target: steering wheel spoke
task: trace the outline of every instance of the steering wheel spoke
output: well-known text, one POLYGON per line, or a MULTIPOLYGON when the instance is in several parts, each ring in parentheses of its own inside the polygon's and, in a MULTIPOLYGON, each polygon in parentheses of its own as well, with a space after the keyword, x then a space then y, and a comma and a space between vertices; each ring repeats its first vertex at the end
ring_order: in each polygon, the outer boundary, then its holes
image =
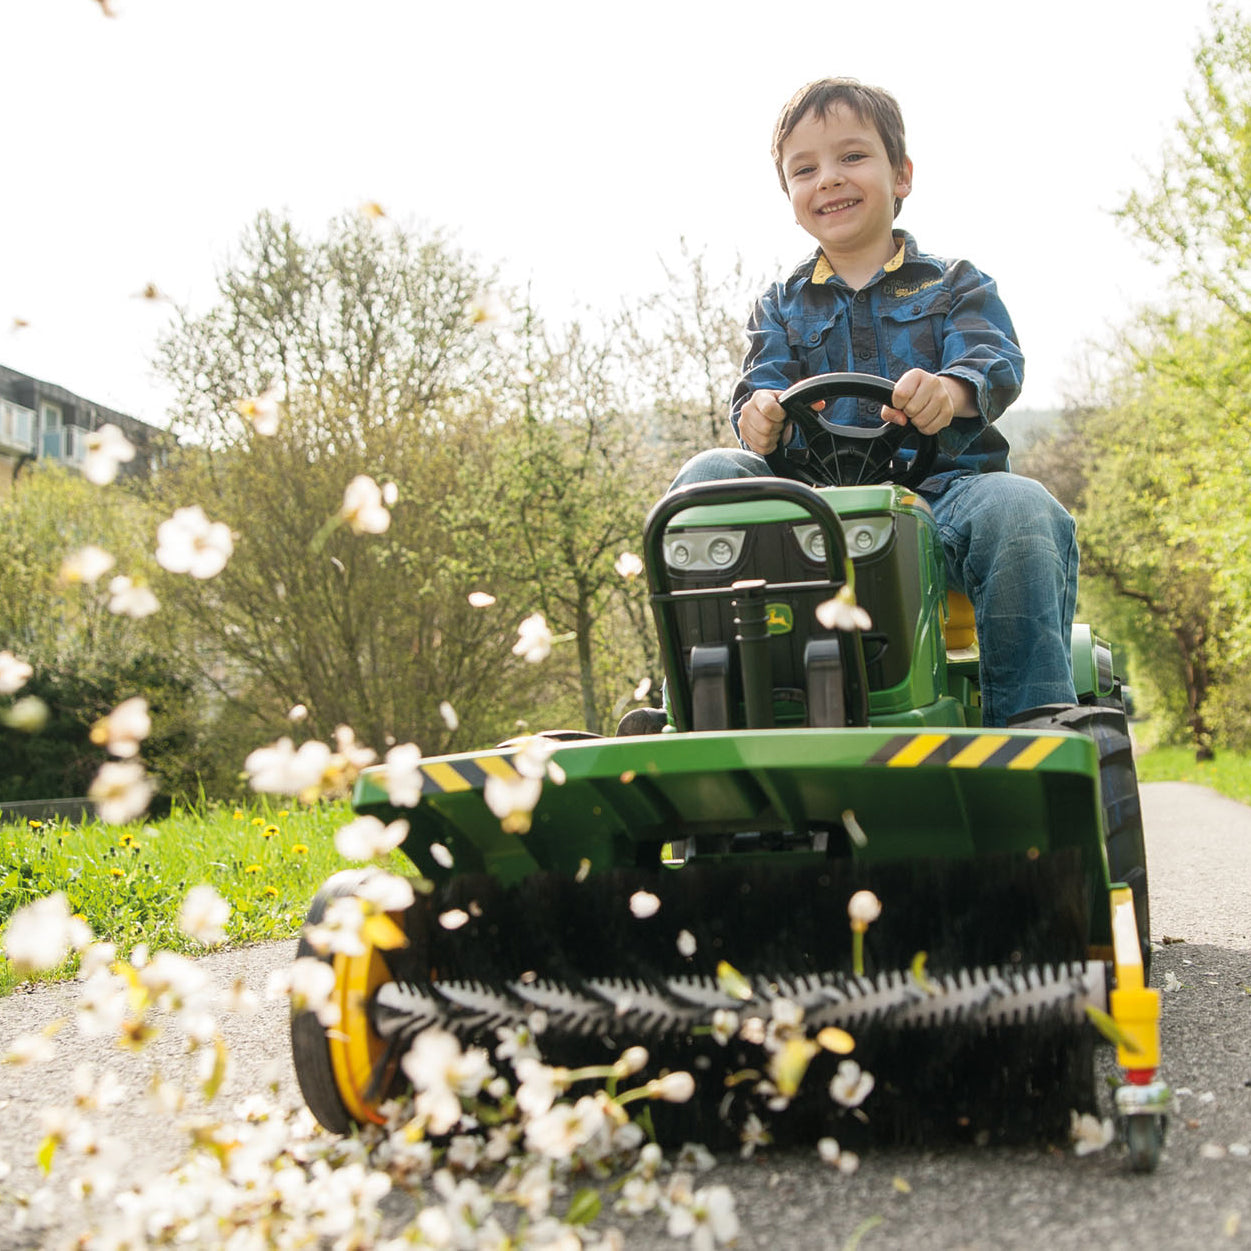
POLYGON ((884 422, 878 427, 849 426, 828 420, 813 405, 849 397, 869 399, 889 406, 894 388, 890 380, 866 374, 835 373, 818 375, 798 383, 779 396, 779 403, 798 428, 806 446, 788 451, 780 448, 766 458, 775 473, 818 486, 853 486, 892 481, 911 488, 920 484, 929 474, 938 450, 935 437, 923 434, 910 424, 902 426, 884 422))

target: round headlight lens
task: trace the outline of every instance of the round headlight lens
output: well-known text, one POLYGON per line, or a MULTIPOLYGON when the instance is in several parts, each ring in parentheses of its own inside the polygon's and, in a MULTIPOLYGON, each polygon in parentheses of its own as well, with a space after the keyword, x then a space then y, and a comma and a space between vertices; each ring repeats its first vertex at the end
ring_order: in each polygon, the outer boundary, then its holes
POLYGON ((723 567, 734 561, 735 551, 734 545, 724 538, 718 538, 711 542, 708 549, 708 555, 714 564, 723 567))

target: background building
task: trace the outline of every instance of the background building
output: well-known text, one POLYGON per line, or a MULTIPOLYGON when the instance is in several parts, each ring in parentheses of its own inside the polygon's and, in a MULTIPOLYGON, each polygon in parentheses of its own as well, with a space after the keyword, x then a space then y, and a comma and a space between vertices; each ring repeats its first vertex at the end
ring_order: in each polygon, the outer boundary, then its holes
POLYGON ((109 422, 117 426, 136 448, 135 460, 121 466, 122 475, 144 475, 159 462, 172 438, 167 432, 123 413, 85 399, 57 385, 45 382, 0 365, 0 496, 7 494, 23 468, 37 461, 48 460, 73 467, 80 466, 86 451, 86 435, 109 422))

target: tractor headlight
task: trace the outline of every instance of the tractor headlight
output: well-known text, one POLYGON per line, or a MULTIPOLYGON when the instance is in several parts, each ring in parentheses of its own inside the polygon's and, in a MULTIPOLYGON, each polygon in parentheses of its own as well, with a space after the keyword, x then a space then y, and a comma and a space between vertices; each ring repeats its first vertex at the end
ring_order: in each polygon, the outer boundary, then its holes
POLYGON ((745 530, 699 530, 693 529, 674 534, 666 534, 663 543, 665 561, 670 568, 686 571, 720 571, 729 569, 737 563, 742 553, 746 535, 745 530))
MULTIPOLYGON (((893 529, 893 519, 889 516, 872 516, 846 519, 843 525, 848 554, 854 558, 870 556, 883 549, 889 542, 893 529)), ((813 523, 793 526, 793 532, 802 552, 807 559, 816 563, 824 563, 826 558, 824 534, 820 526, 813 523)))
POLYGON ((826 556, 826 544, 824 532, 820 526, 815 524, 794 526, 794 533, 805 556, 815 562, 824 563, 826 556))

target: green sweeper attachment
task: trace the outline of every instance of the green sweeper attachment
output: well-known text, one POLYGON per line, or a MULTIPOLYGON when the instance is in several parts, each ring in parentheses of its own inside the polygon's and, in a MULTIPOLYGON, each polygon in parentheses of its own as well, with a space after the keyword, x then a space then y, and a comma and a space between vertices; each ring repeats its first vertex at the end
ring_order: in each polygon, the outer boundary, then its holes
MULTIPOLYGON (((1155 1168, 1172 1095, 1157 1077, 1159 993, 1147 987, 1147 879, 1138 795, 1121 689, 1109 647, 1083 625, 1073 629, 1073 663, 1080 704, 1045 708, 1007 730, 980 726, 977 647, 968 606, 948 595, 934 517, 913 489, 933 452, 929 441, 892 425, 851 437, 825 424, 810 405, 848 394, 888 400, 891 383, 858 375, 830 375, 795 386, 782 400, 806 436, 805 459, 779 477, 695 484, 664 497, 645 524, 645 560, 666 675, 666 709, 642 720, 649 733, 611 737, 554 733, 420 762, 420 797, 396 804, 383 766, 364 771, 354 795, 357 812, 410 822, 402 848, 420 872, 414 901, 362 955, 331 954, 340 1024, 327 1029, 310 1010, 292 1016, 296 1072, 311 1111, 334 1132, 380 1119, 379 1105, 406 1087, 400 1059, 430 1026, 494 1049, 500 1028, 544 1026, 537 1041, 549 1065, 611 1064, 626 1046, 641 1044, 651 1057, 642 1079, 683 1069, 697 1078, 692 1100, 653 1108, 657 1133, 724 1143, 755 1115, 778 1137, 983 1142, 1063 1137, 1073 1112, 1095 1111, 1094 1048, 1111 1038, 1123 1076, 1114 1104, 1135 1170, 1155 1168)), ((318 923, 337 897, 361 892, 366 871, 337 873, 318 894, 308 920, 318 923)))

